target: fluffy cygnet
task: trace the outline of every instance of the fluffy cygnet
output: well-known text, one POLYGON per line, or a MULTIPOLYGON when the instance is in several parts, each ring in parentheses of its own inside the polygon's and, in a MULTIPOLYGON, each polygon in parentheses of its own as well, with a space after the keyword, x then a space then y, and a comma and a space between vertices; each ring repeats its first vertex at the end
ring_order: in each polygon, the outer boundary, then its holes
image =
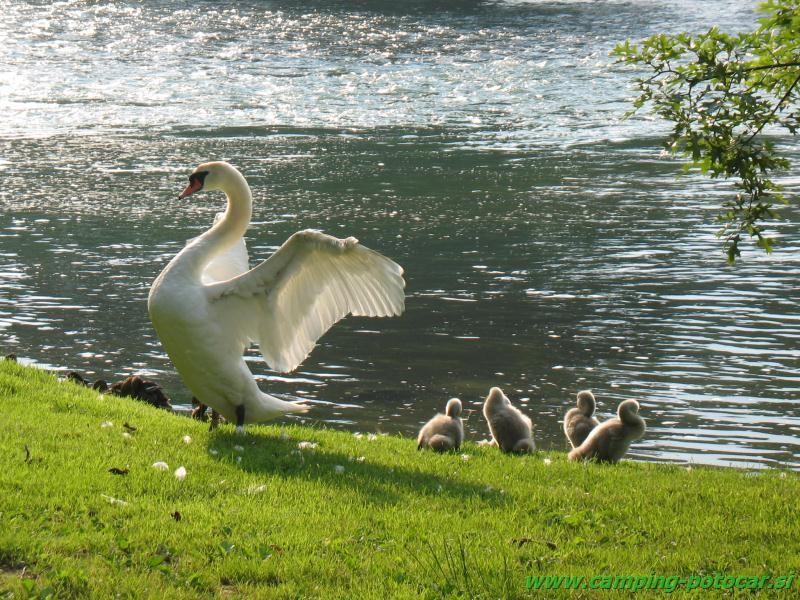
POLYGON ((518 409, 512 405, 500 388, 492 387, 486 399, 483 408, 483 413, 493 437, 493 442, 504 452, 514 452, 518 453, 531 452, 535 451, 535 444, 532 435, 532 421, 518 409))
POLYGON ((463 424, 461 419, 462 405, 458 398, 452 398, 447 402, 445 414, 438 414, 425 424, 420 431, 418 437, 418 449, 427 447, 439 452, 459 449, 464 437, 463 424))

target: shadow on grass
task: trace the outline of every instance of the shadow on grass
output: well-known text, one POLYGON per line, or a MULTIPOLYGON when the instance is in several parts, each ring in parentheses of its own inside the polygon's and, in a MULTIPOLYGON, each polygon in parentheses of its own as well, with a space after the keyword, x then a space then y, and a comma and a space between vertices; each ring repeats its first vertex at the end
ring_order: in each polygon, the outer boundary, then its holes
MULTIPOLYGON (((391 504, 402 501, 409 490, 418 495, 437 497, 454 497, 459 499, 478 498, 491 505, 502 505, 508 501, 504 494, 485 486, 456 481, 444 474, 439 476, 403 467, 382 465, 367 461, 357 462, 352 455, 327 449, 322 443, 317 448, 298 450, 298 439, 293 437, 282 437, 256 432, 252 428, 243 436, 219 429, 211 435, 210 445, 219 452, 214 457, 246 472, 295 477, 341 487, 348 487, 367 497, 372 503, 391 504)), ((450 455, 454 463, 460 461, 459 454, 450 455)))

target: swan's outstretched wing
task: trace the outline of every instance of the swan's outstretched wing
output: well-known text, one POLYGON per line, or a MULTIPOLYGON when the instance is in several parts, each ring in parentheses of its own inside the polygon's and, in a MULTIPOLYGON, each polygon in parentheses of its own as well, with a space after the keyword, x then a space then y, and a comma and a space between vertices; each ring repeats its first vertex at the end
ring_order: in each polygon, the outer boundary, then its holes
POLYGON ((249 338, 258 342, 264 359, 274 370, 285 372, 295 369, 312 350, 317 340, 334 324, 348 314, 377 317, 400 315, 404 309, 404 282, 401 267, 386 257, 359 244, 355 238, 339 239, 311 229, 294 234, 267 260, 251 270, 235 278, 206 286, 212 310, 229 333, 244 342, 249 338))
MULTIPOLYGON (((244 238, 242 238, 236 243, 224 252, 216 257, 207 265, 202 274, 202 283, 207 285, 213 283, 231 279, 248 271, 249 269, 249 261, 248 254, 244 238)), ((224 213, 217 213, 213 224, 215 225, 224 217, 224 213)), ((195 238, 187 242, 187 245, 192 242, 195 238)))

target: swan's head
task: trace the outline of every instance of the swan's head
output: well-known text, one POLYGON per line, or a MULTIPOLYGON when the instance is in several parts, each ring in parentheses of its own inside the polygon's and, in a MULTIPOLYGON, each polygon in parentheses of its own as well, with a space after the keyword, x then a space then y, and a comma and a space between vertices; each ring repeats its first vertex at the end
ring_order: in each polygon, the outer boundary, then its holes
POLYGON ((226 182, 233 178, 240 178, 242 177, 236 168, 228 163, 220 161, 206 163, 200 164, 189 176, 189 184, 177 198, 182 199, 202 190, 207 191, 222 190, 225 186, 226 182))
POLYGON ((446 406, 446 415, 452 418, 455 418, 460 416, 462 412, 462 405, 461 401, 457 398, 451 398, 448 402, 446 406))
POLYGON ((596 407, 596 402, 593 393, 589 390, 579 391, 577 395, 577 406, 583 415, 590 416, 594 414, 596 407))

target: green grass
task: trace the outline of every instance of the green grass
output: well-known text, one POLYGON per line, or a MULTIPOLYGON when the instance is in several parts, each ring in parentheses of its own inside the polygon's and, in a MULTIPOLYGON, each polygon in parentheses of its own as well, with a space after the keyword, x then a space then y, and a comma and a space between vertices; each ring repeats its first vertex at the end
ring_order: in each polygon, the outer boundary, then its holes
MULTIPOLYGON (((129 400, 103 396, 71 383, 60 383, 46 372, 6 362, 0 364, 0 596, 174 598, 220 597, 347 598, 526 597, 525 579, 529 574, 599 575, 784 574, 798 567, 800 523, 795 508, 800 489, 796 474, 773 471, 760 473, 625 462, 615 466, 568 463, 563 452, 507 457, 493 449, 467 444, 458 455, 417 452, 414 440, 392 436, 357 437, 349 433, 286 425, 251 427, 243 438, 235 436, 230 425, 209 433, 206 425, 129 400), (183 482, 172 475, 180 465, 189 473, 183 482), (168 473, 151 468, 155 461, 167 461, 168 473), (297 449, 302 440, 317 443, 315 449, 297 449), (125 422, 138 428, 129 437, 123 436, 125 422), (124 476, 108 472, 113 467, 130 470, 124 476)), ((540 592, 539 597, 596 597, 599 592, 540 592)), ((601 592, 602 597, 630 596, 632 592, 601 592)))

